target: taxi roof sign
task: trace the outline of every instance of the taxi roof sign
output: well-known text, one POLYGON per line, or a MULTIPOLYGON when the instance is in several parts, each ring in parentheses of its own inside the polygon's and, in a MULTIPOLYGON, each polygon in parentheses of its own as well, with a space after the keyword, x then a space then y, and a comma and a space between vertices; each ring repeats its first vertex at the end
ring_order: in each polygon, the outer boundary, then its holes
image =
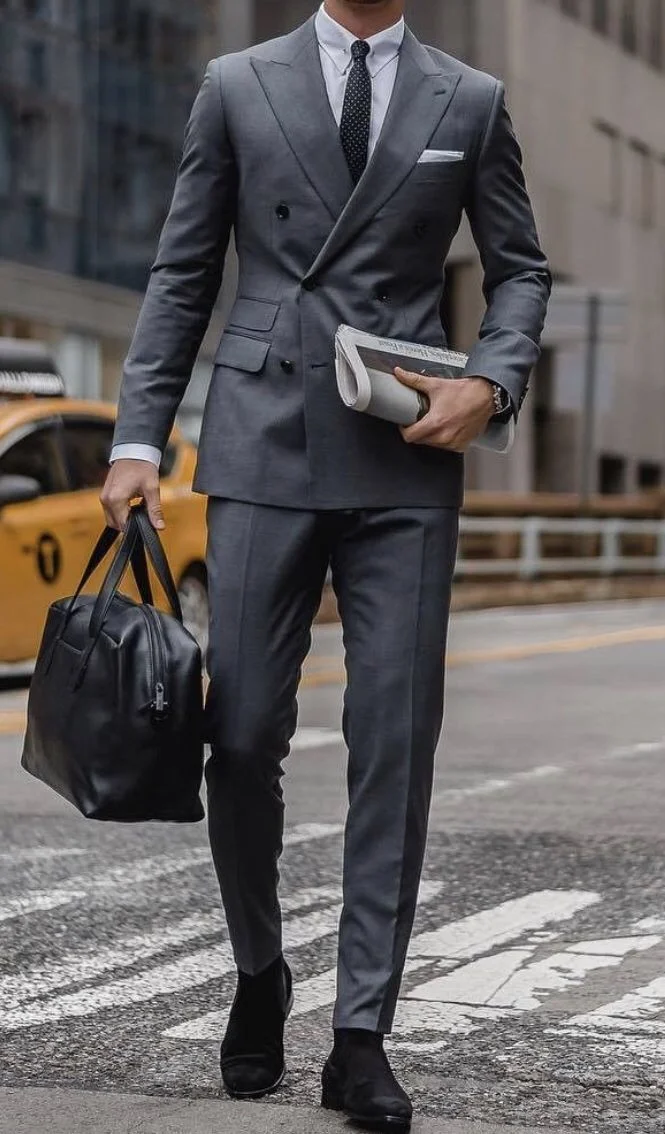
POLYGON ((59 397, 65 395, 65 384, 47 347, 39 342, 6 338, 0 338, 0 397, 13 396, 26 396, 59 397))

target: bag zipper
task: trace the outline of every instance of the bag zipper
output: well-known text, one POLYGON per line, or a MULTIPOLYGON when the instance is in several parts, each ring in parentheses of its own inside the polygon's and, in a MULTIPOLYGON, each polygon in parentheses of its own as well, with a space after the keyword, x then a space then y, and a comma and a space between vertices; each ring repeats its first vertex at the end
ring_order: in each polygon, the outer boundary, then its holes
POLYGON ((146 621, 150 646, 151 686, 154 695, 151 704, 155 720, 163 720, 168 714, 169 704, 166 698, 166 690, 165 679, 166 667, 161 628, 159 619, 151 607, 141 604, 140 608, 146 621))

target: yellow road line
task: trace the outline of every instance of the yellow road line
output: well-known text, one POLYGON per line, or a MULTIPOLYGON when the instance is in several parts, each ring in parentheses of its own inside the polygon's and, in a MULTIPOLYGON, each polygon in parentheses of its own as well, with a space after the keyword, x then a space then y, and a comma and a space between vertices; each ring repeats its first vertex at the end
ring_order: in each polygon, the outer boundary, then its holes
POLYGON ((457 667, 483 662, 507 660, 519 660, 542 655, 579 652, 638 642, 659 641, 665 640, 665 625, 664 626, 642 627, 607 632, 602 634, 581 636, 542 642, 526 643, 489 649, 465 651, 449 655, 448 666, 457 667))
MULTIPOLYGON (((491 662, 527 659, 531 657, 564 653, 574 653, 632 643, 665 640, 665 626, 654 626, 612 631, 601 634, 566 638, 564 639, 474 650, 451 652, 448 656, 447 665, 450 669, 491 662)), ((306 672, 301 682, 301 688, 315 688, 320 686, 345 683, 346 675, 343 665, 312 673, 306 672)))
POLYGON ((0 734, 7 735, 15 735, 23 732, 26 724, 26 715, 24 711, 10 711, 0 712, 0 734))
MULTIPOLYGON (((448 655, 447 666, 452 669, 485 663, 527 659, 531 657, 580 652, 640 642, 665 641, 665 626, 649 626, 607 632, 602 634, 572 637, 562 639, 483 649, 452 652, 448 655)), ((346 673, 341 659, 318 657, 307 663, 300 687, 306 689, 345 684, 346 673)), ((4 712, 0 710, 0 735, 15 735, 24 732, 26 720, 25 712, 12 710, 4 712)))

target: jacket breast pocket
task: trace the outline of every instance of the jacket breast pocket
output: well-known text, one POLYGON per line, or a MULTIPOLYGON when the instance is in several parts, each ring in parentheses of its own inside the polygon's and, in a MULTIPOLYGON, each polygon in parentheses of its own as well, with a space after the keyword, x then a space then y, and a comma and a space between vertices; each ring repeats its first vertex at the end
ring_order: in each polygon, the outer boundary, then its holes
POLYGON ((416 164, 407 180, 407 184, 414 186, 423 185, 438 185, 442 188, 458 183, 462 183, 468 172, 468 164, 466 159, 452 161, 421 162, 416 164))
POLYGON ((258 374, 262 371, 271 343, 239 335, 225 332, 222 337, 217 350, 214 361, 216 366, 230 367, 247 373, 258 374))

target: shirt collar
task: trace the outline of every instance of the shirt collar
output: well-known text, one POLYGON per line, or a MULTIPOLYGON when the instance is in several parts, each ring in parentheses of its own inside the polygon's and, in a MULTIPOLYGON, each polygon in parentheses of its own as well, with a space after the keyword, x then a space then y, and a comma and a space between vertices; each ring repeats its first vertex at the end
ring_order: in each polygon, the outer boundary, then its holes
MULTIPOLYGON (((356 38, 326 12, 323 2, 315 15, 315 31, 320 48, 324 50, 341 74, 345 73, 353 61, 350 49, 356 38)), ((399 54, 405 31, 405 22, 403 16, 396 24, 366 39, 370 49, 366 62, 370 74, 373 78, 382 68, 399 54)))

